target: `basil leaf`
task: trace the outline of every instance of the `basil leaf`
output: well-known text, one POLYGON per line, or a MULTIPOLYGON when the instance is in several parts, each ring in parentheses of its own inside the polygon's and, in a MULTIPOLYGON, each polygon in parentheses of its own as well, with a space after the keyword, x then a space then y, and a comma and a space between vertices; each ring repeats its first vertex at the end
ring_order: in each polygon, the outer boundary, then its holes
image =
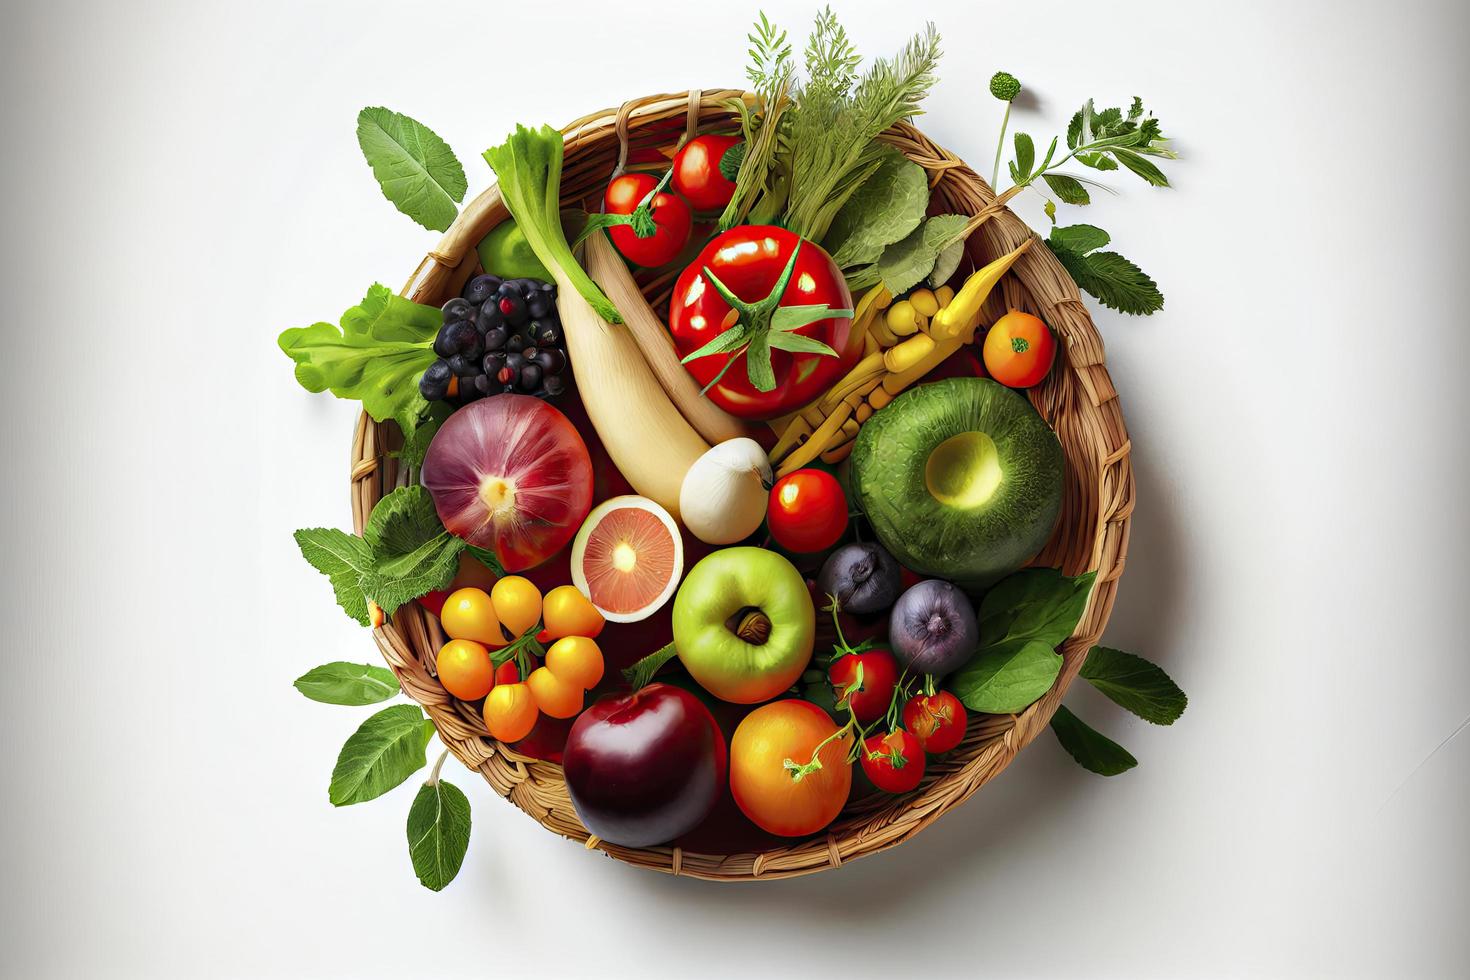
POLYGON ((460 870, 469 843, 471 827, 471 814, 469 802, 463 792, 442 779, 424 785, 417 794, 408 814, 407 831, 410 857, 415 873, 422 884, 433 891, 440 891, 452 881, 460 870))
POLYGON ((1160 667, 1138 656, 1111 648, 1096 646, 1090 651, 1079 674, 1112 701, 1146 721, 1160 725, 1170 725, 1180 717, 1187 705, 1187 696, 1160 667))
POLYGON ((837 213, 830 225, 822 243, 840 268, 859 266, 876 261, 885 247, 904 238, 923 222, 929 201, 929 188, 924 170, 893 147, 885 147, 879 166, 857 189, 837 213))
POLYGON ((1045 694, 1056 680, 1064 660, 1047 642, 1032 639, 1013 641, 985 648, 953 677, 949 686, 966 707, 979 712, 997 714, 1019 712, 1045 694))
POLYGON ((312 528, 295 531, 294 536, 304 558, 319 571, 329 577, 337 602, 349 616, 364 626, 370 625, 366 595, 362 587, 362 578, 370 573, 372 565, 371 551, 362 539, 337 529, 323 528, 312 528))
POLYGON ((882 281, 895 297, 906 292, 933 272, 940 252, 950 245, 971 219, 963 215, 940 215, 931 217, 902 240, 888 246, 878 260, 878 271, 882 281))
POLYGON ((1034 143, 1031 137, 1026 133, 1018 131, 1014 133, 1015 161, 1016 170, 1021 174, 1022 180, 1031 174, 1035 161, 1034 143))
POLYGON ((296 680, 293 686, 305 696, 320 703, 353 706, 372 704, 387 700, 399 693, 400 687, 396 677, 390 670, 379 666, 341 662, 333 662, 314 668, 296 680))
POLYGON ((345 743, 336 763, 329 787, 329 798, 334 806, 349 805, 377 798, 400 784, 426 764, 425 751, 434 728, 417 705, 398 705, 384 709, 368 718, 345 743))
POLYGON ((1064 706, 1059 706, 1051 721, 1051 729, 1063 747, 1079 764, 1090 771, 1103 776, 1114 776, 1137 766, 1137 760, 1124 748, 1084 723, 1064 706))
POLYGON ((1167 178, 1160 169, 1142 156, 1131 150, 1119 148, 1113 151, 1113 156, 1127 168, 1142 178, 1151 185, 1164 187, 1169 185, 1167 178))
POLYGON ((1063 203, 1080 206, 1090 204, 1090 195, 1086 188, 1075 178, 1062 174, 1044 174, 1043 179, 1048 186, 1063 203))
POLYGON ((1110 240, 1108 233, 1097 227, 1087 224, 1053 227, 1047 240, 1055 248, 1068 250, 1082 254, 1098 249, 1108 244, 1110 240))
POLYGON ((1099 300, 1104 306, 1132 315, 1148 315, 1163 308, 1164 298, 1154 281, 1134 264, 1116 252, 1094 252, 1084 256, 1064 248, 1050 247, 1079 287, 1099 300))
POLYGON ((1036 640, 1052 649, 1069 637, 1075 629, 1084 611, 1096 574, 1092 571, 1076 577, 1067 577, 1055 568, 1031 568, 1018 571, 997 584, 982 599, 978 614, 981 648, 1019 640, 1036 640))
POLYGON ((398 210, 426 228, 437 231, 447 231, 458 213, 457 203, 463 199, 467 189, 466 173, 451 148, 435 133, 411 118, 381 107, 368 107, 360 111, 357 122, 357 136, 360 147, 385 196, 398 210))

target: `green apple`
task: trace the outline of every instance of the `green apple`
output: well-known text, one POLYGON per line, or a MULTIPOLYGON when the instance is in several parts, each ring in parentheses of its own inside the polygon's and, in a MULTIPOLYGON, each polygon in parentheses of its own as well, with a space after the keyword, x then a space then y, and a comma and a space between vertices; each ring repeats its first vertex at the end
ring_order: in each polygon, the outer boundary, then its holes
POLYGON ((695 680, 718 699, 740 704, 753 704, 768 700, 789 689, 801 676, 812 656, 816 614, 806 585, 799 571, 782 555, 757 547, 736 547, 716 551, 697 563, 682 582, 675 599, 672 616, 673 636, 678 657, 695 680))

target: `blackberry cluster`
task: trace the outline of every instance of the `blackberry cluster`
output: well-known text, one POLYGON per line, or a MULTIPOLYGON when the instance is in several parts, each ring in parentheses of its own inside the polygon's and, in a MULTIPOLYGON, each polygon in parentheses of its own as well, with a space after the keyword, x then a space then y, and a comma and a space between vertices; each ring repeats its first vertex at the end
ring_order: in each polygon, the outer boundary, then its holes
POLYGON ((470 279, 461 296, 443 305, 443 323, 432 346, 439 359, 426 369, 420 381, 420 392, 426 400, 465 404, 489 395, 518 392, 544 398, 559 395, 566 389, 565 371, 567 363, 561 325, 556 311, 556 285, 532 278, 504 279, 490 274, 470 279))

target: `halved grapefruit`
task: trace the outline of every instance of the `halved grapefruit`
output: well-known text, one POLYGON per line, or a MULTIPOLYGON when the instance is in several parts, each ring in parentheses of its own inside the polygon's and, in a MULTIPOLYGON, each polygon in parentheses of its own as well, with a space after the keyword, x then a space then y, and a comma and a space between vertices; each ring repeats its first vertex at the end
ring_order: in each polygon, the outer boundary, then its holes
POLYGON ((651 499, 633 494, 610 498, 592 510, 574 539, 570 570, 576 587, 612 622, 634 622, 647 618, 670 599, 683 573, 683 549, 678 527, 668 511, 651 499))

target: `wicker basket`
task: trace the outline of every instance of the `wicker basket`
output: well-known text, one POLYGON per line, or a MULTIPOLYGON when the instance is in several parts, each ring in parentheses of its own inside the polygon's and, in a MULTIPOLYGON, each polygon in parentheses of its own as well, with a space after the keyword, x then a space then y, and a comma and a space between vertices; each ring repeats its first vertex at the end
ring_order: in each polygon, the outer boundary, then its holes
MULTIPOLYGON (((492 787, 548 829, 634 865, 671 873, 724 881, 787 877, 819 871, 895 846, 916 834, 998 774, 1045 727, 1107 621, 1125 559, 1134 494, 1128 439, 1118 401, 1104 363, 1103 346, 1073 281, 1046 248, 1031 248, 988 301, 985 323, 1011 308, 1034 312, 1048 323, 1061 341, 1057 368, 1029 397, 1060 437, 1068 464, 1061 518, 1037 564, 1061 567, 1069 575, 1097 569, 1096 586, 1076 632, 1061 647, 1065 666, 1050 692, 1019 715, 975 716, 960 747, 932 763, 919 789, 899 797, 880 794, 853 802, 823 835, 759 853, 703 854, 672 847, 625 848, 590 838, 570 803, 560 766, 527 757, 490 738, 479 713, 448 695, 432 674, 436 652, 445 640, 436 619, 410 603, 373 635, 408 696, 426 708, 447 747, 469 768, 481 771, 492 787)), ((684 131, 733 123, 728 101, 745 93, 727 90, 647 97, 579 120, 566 127, 563 206, 580 205, 622 167, 630 150, 670 145, 684 131)), ((991 215, 968 240, 967 249, 976 266, 1013 248, 1033 234, 970 168, 911 126, 900 123, 882 137, 928 171, 934 201, 944 212, 991 215)), ((479 268, 474 245, 508 214, 494 186, 470 203, 403 290, 416 301, 440 306, 479 268)), ((407 481, 409 475, 388 452, 397 429, 361 416, 353 439, 351 481, 354 526, 358 532, 380 496, 407 481)), ((672 274, 644 287, 656 309, 667 301, 672 274)))

